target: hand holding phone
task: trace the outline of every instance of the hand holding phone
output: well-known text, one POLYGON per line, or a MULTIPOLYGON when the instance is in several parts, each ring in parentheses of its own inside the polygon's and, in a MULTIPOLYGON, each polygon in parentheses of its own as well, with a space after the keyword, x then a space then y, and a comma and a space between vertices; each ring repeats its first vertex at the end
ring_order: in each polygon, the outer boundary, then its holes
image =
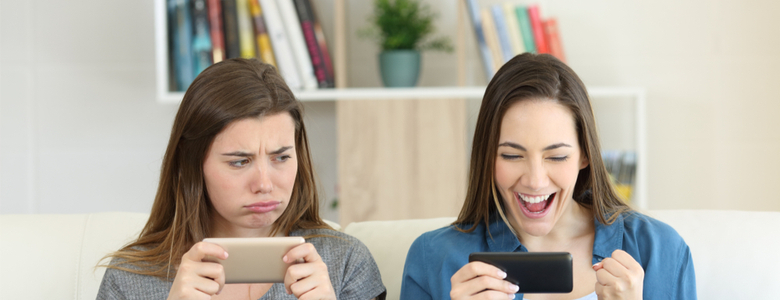
POLYGON ((228 256, 227 252, 221 247, 215 244, 200 242, 191 247, 183 256, 177 269, 176 274, 167 299, 193 299, 209 297, 221 291, 225 283, 225 274, 222 268, 218 264, 210 262, 202 261, 209 256, 216 257, 225 260, 228 256))
POLYGON ((510 299, 518 290, 517 286, 504 280, 507 274, 495 266, 479 261, 474 261, 465 265, 454 274, 451 278, 451 287, 450 296, 452 300, 467 299, 478 295, 481 297, 489 299, 510 299))
POLYGON ((507 274, 505 280, 518 286, 518 293, 570 293, 573 287, 572 256, 567 252, 477 252, 469 254, 469 262, 477 261, 486 263, 494 266, 507 274))

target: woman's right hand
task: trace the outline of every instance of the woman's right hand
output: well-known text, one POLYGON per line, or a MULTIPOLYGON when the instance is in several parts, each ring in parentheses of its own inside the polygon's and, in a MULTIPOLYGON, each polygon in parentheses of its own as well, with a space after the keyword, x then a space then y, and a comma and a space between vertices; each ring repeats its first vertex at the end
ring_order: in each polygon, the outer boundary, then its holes
POLYGON ((451 278, 451 289, 450 296, 452 300, 461 299, 514 299, 515 294, 518 290, 517 286, 505 280, 507 274, 496 267, 482 262, 475 261, 467 264, 455 273, 451 278))
POLYGON ((229 254, 220 246, 212 243, 202 242, 198 242, 187 252, 183 255, 171 288, 168 297, 169 300, 178 299, 211 299, 211 296, 220 292, 224 286, 225 282, 224 268, 221 264, 214 262, 207 262, 203 260, 208 256, 214 257, 225 260, 229 254))

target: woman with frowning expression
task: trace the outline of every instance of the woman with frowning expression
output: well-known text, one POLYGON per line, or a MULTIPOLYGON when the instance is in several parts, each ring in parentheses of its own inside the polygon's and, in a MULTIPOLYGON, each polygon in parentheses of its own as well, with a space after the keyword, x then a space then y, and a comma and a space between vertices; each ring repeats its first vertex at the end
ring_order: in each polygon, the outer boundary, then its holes
POLYGON ((415 240, 407 256, 402 285, 401 299, 586 299, 696 299, 693 263, 689 248, 682 238, 668 225, 632 210, 615 193, 602 160, 593 115, 585 87, 571 68, 549 55, 538 55, 526 53, 513 58, 500 69, 487 87, 480 110, 473 142, 467 198, 457 220, 450 226, 426 233, 415 240), (573 290, 565 294, 516 294, 518 286, 506 281, 506 273, 492 265, 481 262, 468 262, 468 255, 474 252, 569 252, 573 258, 573 290))
POLYGON ((97 299, 384 299, 385 291, 377 266, 367 248, 357 239, 332 229, 318 215, 318 200, 303 118, 301 105, 273 67, 253 59, 231 59, 213 65, 198 75, 186 92, 176 116, 164 160, 157 194, 150 217, 139 238, 108 257, 112 258, 101 284, 97 299), (218 245, 201 241, 208 237, 271 237, 276 236, 303 236, 307 242, 290 250, 282 257, 262 257, 257 259, 279 259, 292 264, 286 271, 284 283, 268 284, 225 284, 225 275, 221 265, 203 260, 208 256, 226 259, 230 254, 218 245))

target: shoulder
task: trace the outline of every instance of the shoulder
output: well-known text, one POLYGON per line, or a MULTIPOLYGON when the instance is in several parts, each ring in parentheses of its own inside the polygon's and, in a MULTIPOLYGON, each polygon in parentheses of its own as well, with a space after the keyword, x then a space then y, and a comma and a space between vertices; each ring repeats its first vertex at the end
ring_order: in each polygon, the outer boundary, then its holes
POLYGON ((114 258, 110 263, 104 274, 98 293, 98 299, 113 299, 117 298, 126 299, 161 299, 166 296, 170 288, 171 282, 149 275, 140 274, 135 272, 142 272, 146 269, 136 265, 130 264, 122 259, 114 258))
POLYGON ((676 230, 669 225, 663 222, 642 213, 634 211, 635 212, 626 213, 622 215, 625 235, 636 239, 640 239, 646 242, 671 243, 684 243, 683 238, 678 234, 676 230))
POLYGON ((367 247, 358 239, 345 233, 330 229, 301 229, 293 231, 290 235, 301 236, 305 238, 307 242, 312 244, 316 248, 318 253, 328 264, 332 264, 340 262, 346 263, 350 260, 364 260, 372 257, 367 247))
POLYGON ((484 225, 480 224, 476 226, 474 230, 469 232, 460 231, 471 228, 471 224, 466 224, 464 225, 451 225, 423 233, 415 240, 414 244, 433 244, 438 246, 436 247, 447 248, 467 244, 484 243, 484 225))

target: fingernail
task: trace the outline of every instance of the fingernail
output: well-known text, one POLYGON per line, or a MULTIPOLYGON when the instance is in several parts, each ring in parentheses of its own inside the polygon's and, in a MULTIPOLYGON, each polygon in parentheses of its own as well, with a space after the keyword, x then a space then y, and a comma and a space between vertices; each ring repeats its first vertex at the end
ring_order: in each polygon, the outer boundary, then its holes
POLYGON ((505 272, 499 270, 498 272, 498 276, 502 278, 503 279, 505 279, 507 275, 505 272))
POLYGON ((512 284, 512 288, 515 293, 518 291, 519 291, 519 286, 517 285, 512 284))
POLYGON ((224 254, 224 258, 227 259, 228 258, 228 254, 225 250, 224 254))
POLYGON ((288 259, 286 255, 284 257, 283 255, 283 260, 286 264, 288 261, 288 259))
POLYGON ((515 298, 515 294, 509 294, 508 297, 508 299, 514 299, 515 298))

